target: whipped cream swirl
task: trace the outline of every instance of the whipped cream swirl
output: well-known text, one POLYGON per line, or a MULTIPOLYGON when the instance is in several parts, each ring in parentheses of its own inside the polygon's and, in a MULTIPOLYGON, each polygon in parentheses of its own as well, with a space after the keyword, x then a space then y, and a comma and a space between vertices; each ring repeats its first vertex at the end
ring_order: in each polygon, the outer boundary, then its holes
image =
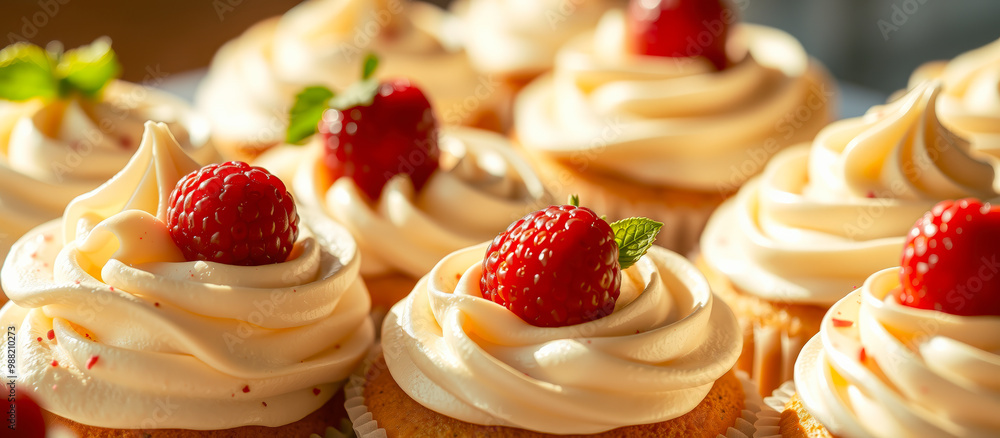
POLYGON ((424 406, 455 419, 476 424, 507 426, 555 434, 591 434, 625 426, 666 421, 687 413, 701 402, 717 379, 732 369, 743 343, 735 317, 727 305, 714 299, 705 278, 685 258, 655 246, 638 263, 623 272, 621 295, 612 314, 598 320, 561 328, 540 328, 528 324, 502 306, 481 297, 479 285, 486 243, 449 254, 431 271, 405 300, 395 305, 383 323, 382 346, 389 372, 406 393, 424 406))
POLYGON ((18 384, 31 389, 42 408, 74 421, 98 427, 213 430, 250 425, 278 426, 297 421, 327 402, 362 358, 375 337, 368 315, 371 300, 358 274, 360 261, 351 237, 339 227, 321 230, 331 239, 323 242, 304 227, 286 262, 248 268, 201 261, 186 262, 171 238, 164 221, 168 196, 180 178, 201 167, 182 151, 164 124, 148 123, 139 150, 125 168, 101 187, 72 201, 63 217, 32 230, 14 245, 0 276, 11 301, 0 312, 2 324, 18 327, 18 384))
POLYGON ((626 4, 623 0, 585 0, 569 2, 561 0, 514 1, 510 0, 466 0, 454 3, 451 8, 462 20, 465 45, 469 58, 479 71, 520 78, 527 78, 551 69, 557 51, 573 37, 592 29, 608 9, 626 4))
POLYGON ((0 109, 0 209, 5 213, 0 215, 0 258, 6 255, 8 248, 24 233, 43 222, 57 218, 73 198, 95 188, 123 168, 138 147, 145 121, 152 119, 168 123, 184 150, 202 164, 216 160, 215 150, 209 143, 209 130, 206 120, 196 116, 186 103, 168 94, 135 84, 115 80, 108 85, 99 101, 93 102, 74 98, 43 103, 39 101, 5 102, 0 109))
POLYGON ((481 77, 473 70, 460 47, 452 15, 432 5, 408 0, 311 0, 302 3, 280 17, 260 23, 220 49, 196 98, 197 104, 211 119, 222 137, 242 139, 263 148, 281 142, 287 125, 287 115, 296 93, 306 86, 321 84, 336 90, 343 90, 360 79, 361 64, 367 52, 376 52, 381 60, 375 76, 382 78, 408 77, 423 89, 446 124, 474 123, 475 109, 488 107, 503 96, 502 85, 490 78, 481 77))
POLYGON ((938 113, 945 125, 971 141, 973 149, 987 153, 996 160, 1000 160, 1000 38, 990 44, 962 54, 950 61, 938 61, 925 64, 916 70, 911 77, 909 87, 913 87, 926 80, 938 78, 945 84, 938 107, 938 113))
MULTIPOLYGON (((850 294, 834 305, 824 318, 820 333, 807 344, 795 365, 795 384, 806 409, 832 433, 839 436, 908 437, 953 436, 986 437, 1000 435, 1000 337, 1000 316, 958 316, 937 311, 911 308, 898 303, 891 292, 900 286, 898 268, 888 268, 870 276, 861 289, 850 294)), ((996 272, 997 266, 987 267, 996 272)))
MULTIPOLYGON (((362 273, 367 276, 398 272, 416 279, 426 274, 442 258, 455 250, 493 239, 511 223, 529 212, 550 205, 551 200, 542 183, 527 163, 514 152, 506 139, 494 133, 470 128, 453 127, 442 129, 439 145, 442 151, 442 169, 433 174, 417 194, 409 178, 401 174, 390 179, 374 206, 351 178, 341 178, 329 184, 321 157, 322 147, 316 140, 312 143, 294 182, 294 188, 302 207, 301 213, 306 220, 336 220, 353 233, 363 254, 362 273)), ((401 166, 407 164, 401 156, 401 166)))
POLYGON ((935 107, 941 88, 939 81, 920 85, 889 105, 874 107, 863 117, 838 121, 823 129, 810 146, 800 145, 780 153, 771 160, 761 176, 747 183, 736 196, 715 211, 700 242, 707 263, 727 276, 740 289, 769 300, 830 306, 864 281, 870 272, 896 265, 906 235, 916 219, 940 200, 974 197, 986 200, 996 197, 993 167, 970 156, 968 143, 945 129, 936 117, 935 107))
POLYGON ((736 189, 743 181, 759 171, 762 163, 782 147, 810 139, 832 118, 833 83, 819 64, 811 62, 799 43, 789 35, 775 29, 743 24, 732 28, 728 51, 732 66, 718 73, 704 57, 674 58, 634 55, 626 49, 625 17, 619 9, 606 13, 595 32, 577 37, 558 53, 553 71, 532 83, 520 94, 515 104, 515 128, 521 144, 581 170, 602 173, 649 185, 726 192, 736 189))

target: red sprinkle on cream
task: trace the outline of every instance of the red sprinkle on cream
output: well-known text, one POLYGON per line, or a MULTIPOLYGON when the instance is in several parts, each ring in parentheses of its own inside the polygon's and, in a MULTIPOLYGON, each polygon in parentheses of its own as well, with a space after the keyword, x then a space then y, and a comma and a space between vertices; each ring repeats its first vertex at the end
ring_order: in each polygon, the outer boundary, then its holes
POLYGON ((160 307, 160 303, 158 302, 156 302, 154 303, 155 307, 160 307))
POLYGON ((315 388, 315 386, 312 391, 314 395, 318 396, 320 394, 321 390, 319 388, 315 388))
POLYGON ((51 363, 51 366, 56 367, 58 367, 59 364, 57 360, 53 360, 51 363))
POLYGON ((40 342, 44 341, 43 340, 42 337, 37 337, 37 341, 40 342))
POLYGON ((862 347, 860 351, 859 358, 861 362, 864 362, 866 360, 867 354, 866 356, 866 351, 864 347, 862 347))
POLYGON ((262 402, 263 407, 267 407, 267 403, 266 402, 262 402))
POLYGON ((49 330, 47 333, 47 337, 49 340, 53 340, 55 337, 54 330, 49 330))
POLYGON ((832 320, 834 327, 849 327, 853 325, 853 321, 839 319, 837 318, 832 318, 832 320))
POLYGON ((99 358, 100 357, 96 355, 92 355, 88 360, 86 364, 86 368, 89 370, 90 369, 98 362, 99 358))
POLYGON ((247 393, 251 392, 250 391, 250 389, 248 385, 246 385, 242 388, 242 392, 247 393))

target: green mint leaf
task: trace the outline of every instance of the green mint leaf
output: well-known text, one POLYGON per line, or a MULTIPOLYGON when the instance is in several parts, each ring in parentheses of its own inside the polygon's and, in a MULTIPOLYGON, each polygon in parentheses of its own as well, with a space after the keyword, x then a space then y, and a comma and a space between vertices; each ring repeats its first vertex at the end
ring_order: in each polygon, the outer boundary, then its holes
POLYGON ((40 47, 25 43, 17 43, 0 50, 0 99, 15 101, 22 101, 35 98, 51 99, 59 95, 59 87, 53 72, 53 65, 47 53, 40 47))
POLYGON ((324 111, 329 108, 330 101, 335 96, 334 92, 324 86, 310 86, 301 91, 297 96, 289 114, 289 125, 286 135, 286 142, 293 144, 302 144, 305 140, 316 132, 324 111))
POLYGON ((343 110, 356 106, 366 106, 371 105, 380 85, 378 81, 374 79, 366 79, 355 83, 339 94, 330 101, 330 107, 343 110))
POLYGON ((363 62, 362 73, 362 79, 366 80, 371 78, 377 68, 379 61, 377 56, 373 53, 368 53, 365 58, 363 62))
POLYGON ((571 194, 573 195, 569 195, 568 201, 568 205, 570 205, 575 207, 579 207, 580 205, 579 200, 579 196, 576 194, 571 194))
POLYGON ((646 218, 627 218, 611 224, 619 250, 619 263, 622 270, 626 269, 638 261, 652 245, 663 224, 646 218))
POLYGON ((67 51, 59 57, 56 69, 56 74, 60 81, 61 96, 65 97, 75 90, 87 98, 96 98, 108 82, 120 75, 122 67, 111 47, 110 39, 101 38, 89 45, 67 51))

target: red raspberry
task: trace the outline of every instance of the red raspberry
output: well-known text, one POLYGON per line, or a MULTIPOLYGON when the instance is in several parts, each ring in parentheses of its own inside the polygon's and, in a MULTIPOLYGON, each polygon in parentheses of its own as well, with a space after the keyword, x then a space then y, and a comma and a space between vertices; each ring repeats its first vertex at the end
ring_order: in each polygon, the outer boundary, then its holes
POLYGON ((15 428, 12 432, 7 425, 2 428, 12 435, 2 434, 5 436, 15 436, 25 438, 44 438, 46 435, 46 428, 40 408, 32 398, 28 396, 24 390, 16 390, 16 395, 12 406, 8 406, 15 411, 9 413, 10 417, 16 420, 15 428))
POLYGON ((901 263, 900 275, 901 287, 895 291, 896 299, 905 306, 935 310, 962 316, 987 315, 1000 315, 1000 261, 997 254, 1000 249, 1000 210, 972 198, 939 203, 917 221, 907 237, 901 263))
POLYGON ((725 48, 730 23, 735 20, 734 12, 724 0, 631 0, 626 17, 628 36, 633 52, 640 54, 667 57, 680 57, 703 56, 707 58, 720 70, 726 68, 728 61, 725 48))
POLYGON ((298 235, 298 218, 292 196, 279 179, 264 169, 233 161, 226 163, 209 165, 187 175, 179 181, 171 194, 167 211, 167 225, 173 239, 188 260, 204 260, 234 265, 254 266, 285 261, 298 235))
POLYGON ((619 252, 611 226, 588 208, 565 205, 550 207, 527 215, 509 226, 507 230, 497 236, 487 249, 480 286, 484 297, 504 306, 532 325, 544 327, 568 326, 598 319, 611 314, 620 293, 621 271, 618 260, 619 252))
POLYGON ((420 190, 435 170, 439 168, 438 124, 430 104, 421 90, 404 78, 379 83, 378 89, 369 105, 355 105, 343 110, 332 108, 325 111, 318 128, 325 146, 324 161, 333 180, 344 176, 351 177, 372 200, 378 199, 386 182, 397 174, 408 174, 416 189, 420 190))

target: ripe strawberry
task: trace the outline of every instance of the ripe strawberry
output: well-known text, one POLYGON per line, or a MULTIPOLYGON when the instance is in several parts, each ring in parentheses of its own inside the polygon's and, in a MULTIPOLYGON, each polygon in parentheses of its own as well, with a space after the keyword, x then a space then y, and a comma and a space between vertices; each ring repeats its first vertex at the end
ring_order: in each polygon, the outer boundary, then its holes
POLYGON ((295 144, 303 142, 318 130, 324 147, 324 162, 332 179, 350 176, 371 200, 377 200, 386 182, 397 174, 408 174, 416 190, 420 190, 439 165, 438 123, 430 104, 424 93, 407 79, 397 79, 379 82, 372 77, 379 61, 370 53, 363 63, 362 80, 339 94, 321 86, 308 87, 299 93, 289 115, 290 122, 285 141, 295 144))
POLYGON ((899 303, 911 307, 936 310, 962 316, 987 315, 1000 315, 1000 261, 997 256, 1000 249, 1000 209, 991 208, 990 204, 969 198, 956 201, 946 201, 939 203, 917 221, 907 237, 901 263, 900 275, 901 287, 894 292, 899 303))
POLYGON ((644 219, 633 218, 609 224, 588 208, 577 206, 575 196, 570 205, 552 206, 525 216, 512 224, 489 245, 484 260, 480 288, 484 297, 506 307, 530 324, 542 327, 556 327, 572 325, 598 319, 611 314, 620 293, 621 271, 635 262, 649 248, 662 224, 644 219))
POLYGON ((439 167, 438 124, 429 102, 421 90, 406 79, 396 79, 380 83, 377 93, 369 104, 359 104, 344 109, 330 108, 324 114, 318 128, 325 147, 324 162, 332 178, 351 177, 372 200, 378 199, 386 182, 397 174, 408 174, 416 189, 420 190, 434 171, 439 167))
POLYGON ((234 265, 254 266, 285 261, 298 235, 298 218, 292 196, 279 179, 264 169, 235 161, 226 163, 209 165, 187 175, 179 181, 171 194, 167 211, 167 225, 173 239, 188 260, 204 260, 234 265))
POLYGON ((40 407, 35 402, 32 398, 28 396, 24 390, 16 390, 16 395, 13 404, 8 407, 8 417, 14 421, 9 424, 4 425, 3 429, 13 436, 28 438, 44 438, 46 434, 46 428, 40 407), (13 431, 8 427, 13 426, 13 431))
POLYGON ((735 20, 734 12, 725 0, 631 0, 626 16, 628 37, 632 49, 635 53, 663 57, 680 57, 703 56, 710 60, 719 71, 727 67, 728 62, 725 49, 730 23, 735 20))

